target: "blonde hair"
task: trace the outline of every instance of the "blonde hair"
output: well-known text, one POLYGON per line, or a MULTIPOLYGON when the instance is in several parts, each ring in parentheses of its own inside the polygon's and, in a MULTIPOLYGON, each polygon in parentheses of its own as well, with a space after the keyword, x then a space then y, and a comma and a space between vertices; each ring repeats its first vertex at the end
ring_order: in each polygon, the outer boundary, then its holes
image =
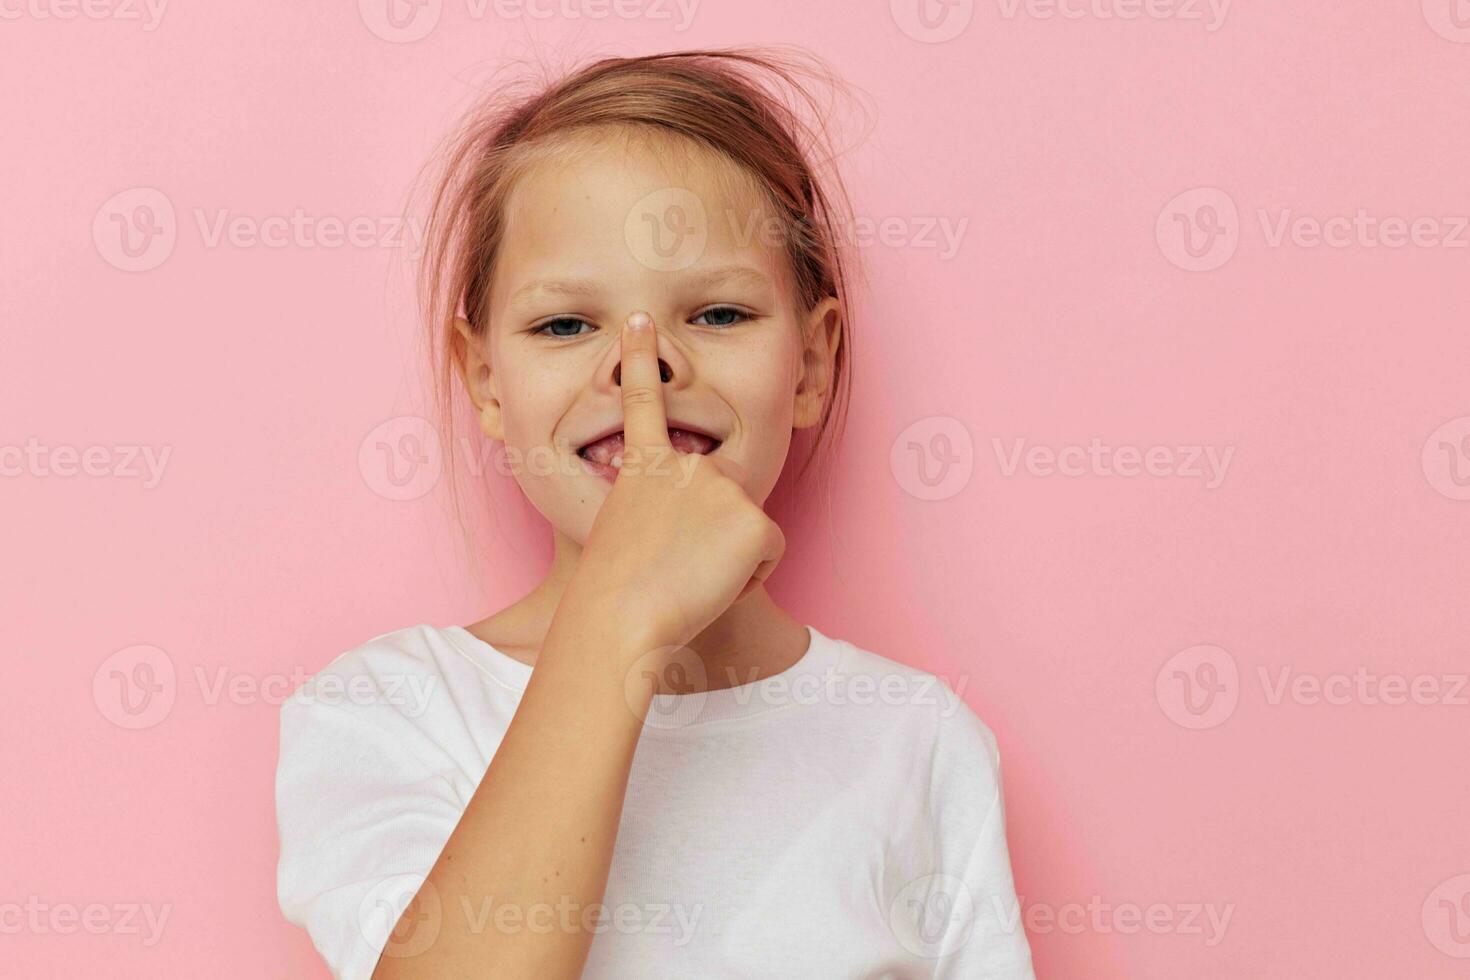
POLYGON ((835 81, 830 71, 806 52, 730 48, 599 59, 521 96, 504 89, 478 101, 445 139, 424 229, 419 298, 427 328, 433 393, 441 415, 451 491, 459 515, 454 458, 455 318, 465 317, 477 338, 486 331, 489 292, 505 227, 505 206, 517 179, 542 158, 595 126, 676 136, 733 162, 761 193, 779 225, 777 240, 787 255, 798 312, 808 313, 828 296, 837 298, 842 330, 829 390, 812 447, 795 478, 800 481, 821 449, 828 455, 840 438, 850 394, 852 327, 852 262, 842 233, 850 224, 850 209, 823 121, 828 111, 802 80, 835 81), (819 177, 818 165, 831 172, 819 177))

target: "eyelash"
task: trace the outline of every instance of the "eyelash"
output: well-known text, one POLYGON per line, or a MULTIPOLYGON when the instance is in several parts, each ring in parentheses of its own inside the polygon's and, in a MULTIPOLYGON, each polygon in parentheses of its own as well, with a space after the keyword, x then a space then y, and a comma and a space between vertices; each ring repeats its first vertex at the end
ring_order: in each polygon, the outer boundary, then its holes
MULTIPOLYGON (((742 322, 754 319, 754 315, 736 307, 725 305, 709 307, 697 314, 696 319, 714 313, 733 313, 742 318, 732 323, 719 325, 708 325, 720 330, 732 328, 742 322)), ((583 335, 581 333, 573 335, 558 335, 547 332, 547 328, 557 323, 578 323, 590 325, 587 321, 579 317, 563 316, 546 321, 531 331, 532 335, 548 336, 560 340, 570 340, 583 335)))

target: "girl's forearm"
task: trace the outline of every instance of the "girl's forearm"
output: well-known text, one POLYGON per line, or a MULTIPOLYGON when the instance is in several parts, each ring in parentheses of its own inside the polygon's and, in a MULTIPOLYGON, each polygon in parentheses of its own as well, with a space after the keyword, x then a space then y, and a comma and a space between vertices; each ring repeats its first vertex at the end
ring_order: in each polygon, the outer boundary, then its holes
POLYGON ((512 721, 481 782, 423 886, 400 918, 405 928, 436 930, 432 943, 412 932, 400 945, 391 940, 374 973, 375 980, 454 978, 492 975, 499 978, 579 978, 598 924, 592 907, 603 899, 631 766, 652 692, 626 686, 624 667, 640 655, 627 640, 614 637, 592 617, 559 617, 549 632, 512 721))

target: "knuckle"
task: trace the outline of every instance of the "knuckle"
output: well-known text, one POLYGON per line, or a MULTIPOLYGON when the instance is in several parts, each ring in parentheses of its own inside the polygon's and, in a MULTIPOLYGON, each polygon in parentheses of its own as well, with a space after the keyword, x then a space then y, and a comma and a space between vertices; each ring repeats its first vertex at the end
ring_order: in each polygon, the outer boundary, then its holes
POLYGON ((625 384, 623 391, 623 401, 625 405, 644 406, 655 404, 657 400, 657 392, 652 388, 646 385, 636 384, 630 386, 625 384))

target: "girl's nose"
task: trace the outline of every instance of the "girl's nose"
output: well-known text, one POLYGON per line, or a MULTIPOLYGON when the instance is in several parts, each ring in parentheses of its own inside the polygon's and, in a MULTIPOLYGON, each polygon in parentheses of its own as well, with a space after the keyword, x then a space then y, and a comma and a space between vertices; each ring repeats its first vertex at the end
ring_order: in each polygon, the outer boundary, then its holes
MULTIPOLYGON (((672 371, 666 362, 661 358, 659 359, 660 377, 661 382, 666 383, 672 380, 672 371)), ((614 379, 615 385, 620 387, 621 383, 621 361, 615 366, 614 373, 614 379)))

